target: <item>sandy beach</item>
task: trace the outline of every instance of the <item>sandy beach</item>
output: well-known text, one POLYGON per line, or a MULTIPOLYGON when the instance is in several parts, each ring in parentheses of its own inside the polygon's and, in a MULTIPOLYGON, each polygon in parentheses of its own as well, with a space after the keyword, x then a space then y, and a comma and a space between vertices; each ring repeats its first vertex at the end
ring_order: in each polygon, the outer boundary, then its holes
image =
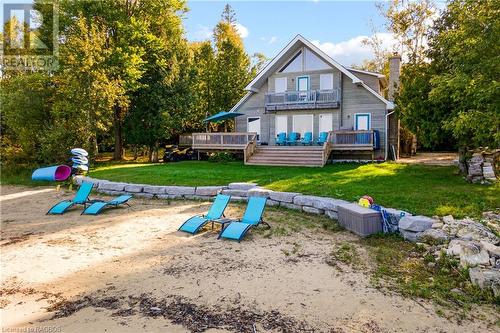
MULTIPOLYGON (((424 300, 412 300, 391 292, 372 288, 369 274, 340 264, 340 270, 327 263, 334 244, 343 241, 357 240, 357 236, 344 231, 332 233, 326 230, 306 228, 290 234, 267 237, 262 233, 252 232, 241 243, 217 240, 217 231, 208 229, 194 237, 176 231, 182 222, 193 215, 207 212, 210 202, 133 199, 130 208, 109 209, 99 216, 80 216, 81 207, 75 208, 61 216, 49 216, 44 213, 57 201, 73 197, 73 192, 57 191, 52 187, 38 187, 2 186, 0 198, 1 210, 1 274, 2 288, 0 292, 1 324, 3 331, 31 327, 56 332, 280 332, 494 332, 499 330, 494 321, 499 317, 486 307, 476 310, 484 314, 483 319, 457 321, 436 314, 433 304, 424 300)), ((288 216, 285 210, 267 209, 265 219, 275 228, 288 216)), ((240 217, 245 206, 230 204, 226 216, 240 217)))

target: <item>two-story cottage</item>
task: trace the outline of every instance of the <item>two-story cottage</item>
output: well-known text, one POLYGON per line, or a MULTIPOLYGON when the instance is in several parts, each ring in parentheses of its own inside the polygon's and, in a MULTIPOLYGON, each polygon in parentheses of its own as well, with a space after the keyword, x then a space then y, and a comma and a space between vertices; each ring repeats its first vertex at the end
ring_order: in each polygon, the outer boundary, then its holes
MULTIPOLYGON (((389 130, 390 126, 397 127, 397 119, 391 117, 395 105, 382 96, 382 91, 387 87, 392 95, 394 88, 394 82, 389 85, 384 75, 345 67, 334 60, 305 38, 298 35, 273 59, 265 67, 246 87, 247 93, 229 112, 242 114, 235 118, 236 133, 256 133, 255 140, 243 138, 252 142, 242 142, 245 146, 245 163, 250 164, 283 165, 308 165, 315 166, 324 165, 328 158, 341 159, 386 159, 397 151, 398 129, 389 130), (303 145, 277 146, 285 134, 289 138, 291 133, 299 133, 302 138, 308 133, 312 133, 312 145, 303 145), (317 143, 320 138, 324 139, 328 132, 327 144, 317 143)), ((394 57, 391 61, 391 70, 399 71, 400 57, 394 57)), ((221 138, 221 142, 236 143, 237 136, 227 139, 221 138)), ((214 139, 210 137, 201 137, 201 141, 214 139)))

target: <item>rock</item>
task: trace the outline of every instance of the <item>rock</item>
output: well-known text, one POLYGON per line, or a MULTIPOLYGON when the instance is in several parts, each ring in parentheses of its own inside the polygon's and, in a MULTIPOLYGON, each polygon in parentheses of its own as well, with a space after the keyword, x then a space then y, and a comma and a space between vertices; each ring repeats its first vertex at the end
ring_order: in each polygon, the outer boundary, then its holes
POLYGON ((500 213, 496 213, 492 211, 487 211, 489 212, 483 212, 482 215, 483 218, 489 220, 497 221, 500 222, 500 213))
POLYGON ((422 216, 404 216, 399 222, 399 229, 402 230, 414 232, 422 232, 430 228, 431 228, 435 221, 435 220, 432 219, 428 217, 422 216))
POLYGON ((500 246, 497 246, 485 241, 480 241, 480 243, 481 247, 488 251, 489 255, 492 257, 500 258, 500 246))
POLYGON ((134 193, 134 197, 139 197, 149 199, 151 199, 155 197, 155 195, 150 193, 134 193))
POLYGON ((225 188, 222 192, 222 194, 227 195, 238 197, 247 197, 247 195, 248 191, 246 190, 227 189, 226 190, 225 188))
POLYGON ((404 230, 401 229, 399 230, 401 234, 405 240, 408 240, 412 242, 416 242, 418 240, 418 236, 420 233, 421 232, 416 232, 404 230))
POLYGON ((460 264, 465 267, 467 266, 472 267, 479 265, 489 265, 490 262, 488 252, 477 243, 470 241, 455 239, 449 243, 447 253, 448 255, 459 256, 460 260, 460 264))
POLYGON ((433 223, 433 226, 432 224, 431 228, 436 229, 442 229, 444 225, 444 224, 440 222, 435 222, 437 223, 433 223))
POLYGON ((457 237, 477 241, 485 241, 491 243, 495 245, 499 243, 499 238, 494 234, 484 225, 478 222, 476 222, 471 219, 464 219, 459 221, 460 225, 459 224, 459 229, 456 234, 457 237))
POLYGON ((195 189, 194 187, 176 186, 165 186, 165 192, 170 195, 180 195, 178 196, 187 195, 194 195, 195 193, 195 189))
POLYGON ((266 205, 271 206, 279 206, 280 204, 280 202, 275 200, 269 199, 266 201, 266 205))
MULTIPOLYGON (((160 194, 156 195, 157 198, 167 200, 172 200, 181 199, 183 198, 182 195, 175 195, 163 194, 160 194)), ((144 195, 148 194, 150 193, 141 193, 144 195)))
POLYGON ((248 189, 247 195, 248 197, 252 196, 259 197, 263 197, 268 198, 270 197, 270 193, 274 191, 262 188, 254 188, 249 190, 248 189))
POLYGON ((301 210, 302 210, 302 206, 290 203, 285 202, 281 202, 280 205, 282 207, 284 207, 288 209, 301 210))
POLYGON ((469 269, 469 275, 472 283, 478 286, 483 289, 491 288, 496 298, 500 296, 500 269, 493 268, 491 269, 486 269, 477 267, 469 269))
POLYGON ((255 183, 230 183, 228 186, 229 189, 234 190, 244 190, 246 191, 253 188, 257 187, 257 184, 255 183))
POLYGON ((151 312, 155 314, 161 313, 162 309, 161 311, 161 308, 157 307, 151 307, 150 309, 150 313, 151 312))
POLYGON ((427 266, 431 268, 433 268, 437 265, 436 264, 435 262, 431 262, 427 263, 427 266))
POLYGON ((293 203, 294 196, 301 195, 300 193, 288 192, 271 192, 270 195, 270 199, 282 202, 291 203, 293 203))
POLYGON ((117 191, 103 190, 97 189, 98 192, 101 193, 108 195, 115 196, 123 195, 124 194, 128 194, 127 192, 123 191, 117 191))
POLYGON ((456 222, 455 221, 452 215, 446 215, 448 216, 444 216, 442 219, 443 222, 448 224, 452 223, 456 222))
POLYGON ((324 214, 324 210, 312 207, 307 206, 303 206, 303 211, 308 213, 317 214, 324 214))
POLYGON ((104 183, 99 183, 98 189, 104 190, 119 191, 124 191, 125 186, 130 185, 125 183, 111 182, 102 182, 104 183))
POLYGON ((165 194, 166 192, 166 187, 164 186, 152 186, 146 185, 148 186, 143 186, 143 191, 144 193, 157 194, 165 194))
POLYGON ((233 202, 243 202, 247 201, 247 197, 237 196, 231 196, 231 197, 230 201, 233 202))
POLYGON ((348 204, 349 202, 343 200, 318 197, 317 198, 314 203, 315 208, 323 210, 338 211, 338 206, 341 205, 348 204))
POLYGON ((145 186, 141 185, 129 184, 130 185, 126 185, 124 189, 126 192, 137 193, 139 193, 143 191, 143 187, 145 186))
POLYGON ((329 217, 331 219, 338 220, 338 215, 336 211, 326 210, 325 213, 325 215, 329 217))
POLYGON ((191 200, 199 200, 210 201, 212 197, 210 196, 192 195, 183 195, 184 199, 191 200))
POLYGON ((299 195, 294 197, 293 202, 295 205, 308 206, 313 207, 315 202, 319 197, 306 195, 299 195))
POLYGON ((432 229, 432 228, 426 230, 418 235, 418 239, 429 244, 441 244, 447 241, 448 239, 448 235, 443 231, 439 229, 432 229))
POLYGON ((201 187, 196 187, 195 193, 196 195, 205 196, 214 196, 221 192, 223 188, 222 186, 199 186, 201 187))

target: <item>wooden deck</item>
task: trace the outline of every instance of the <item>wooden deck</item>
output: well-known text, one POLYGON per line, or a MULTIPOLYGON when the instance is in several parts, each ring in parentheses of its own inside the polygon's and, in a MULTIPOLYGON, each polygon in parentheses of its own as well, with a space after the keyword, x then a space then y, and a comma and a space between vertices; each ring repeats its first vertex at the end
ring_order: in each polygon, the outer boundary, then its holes
POLYGON ((222 150, 242 151, 244 155, 244 160, 245 164, 258 165, 288 165, 321 166, 325 165, 332 151, 353 151, 360 152, 362 151, 371 153, 373 160, 374 144, 374 131, 335 131, 329 132, 327 142, 321 146, 317 145, 307 146, 298 145, 296 146, 258 146, 256 139, 258 134, 249 132, 239 132, 197 133, 182 135, 179 140, 179 145, 189 145, 195 150, 199 152, 208 152, 222 150))

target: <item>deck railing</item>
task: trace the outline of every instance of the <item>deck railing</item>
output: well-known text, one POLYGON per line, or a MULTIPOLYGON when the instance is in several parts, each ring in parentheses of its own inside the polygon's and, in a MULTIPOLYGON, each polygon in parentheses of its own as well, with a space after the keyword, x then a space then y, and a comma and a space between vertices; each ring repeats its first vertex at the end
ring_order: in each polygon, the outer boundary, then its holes
POLYGON ((297 91, 289 91, 281 93, 266 93, 265 98, 265 105, 268 106, 286 105, 295 104, 311 104, 334 103, 338 103, 340 100, 340 92, 338 88, 333 90, 319 90, 297 91))
POLYGON ((373 130, 355 130, 351 131, 337 131, 331 132, 332 149, 337 150, 350 150, 373 149, 374 145, 374 134, 373 130))
POLYGON ((255 141, 256 133, 250 132, 233 132, 235 133, 227 132, 221 132, 217 133, 192 133, 192 145, 193 149, 244 149, 250 141, 255 141))

